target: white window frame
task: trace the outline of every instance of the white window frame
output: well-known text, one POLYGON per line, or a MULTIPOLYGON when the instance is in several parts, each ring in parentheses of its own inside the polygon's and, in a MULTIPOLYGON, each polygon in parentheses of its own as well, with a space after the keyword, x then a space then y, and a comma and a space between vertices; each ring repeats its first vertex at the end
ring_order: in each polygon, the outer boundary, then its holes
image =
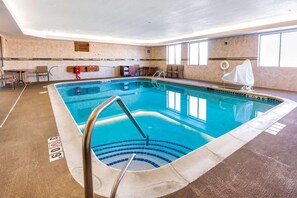
POLYGON ((166 59, 167 57, 166 63, 169 64, 173 65, 177 65, 181 64, 182 58, 181 59, 182 52, 182 48, 181 44, 176 44, 174 45, 170 45, 166 46, 166 59), (169 63, 169 48, 170 46, 174 46, 174 63, 169 63), (180 58, 179 63, 177 63, 176 48, 176 46, 180 46, 181 50, 180 58))
POLYGON ((297 68, 297 62, 295 67, 289 66, 282 66, 281 63, 282 45, 282 37, 284 33, 297 32, 297 29, 295 29, 293 30, 281 31, 265 33, 261 34, 259 34, 258 41, 258 57, 257 66, 259 67, 270 68, 268 67, 275 68, 297 68), (278 64, 277 66, 261 65, 260 66, 261 50, 261 38, 262 36, 271 35, 276 35, 274 34, 279 34, 280 36, 279 45, 278 64))
POLYGON ((188 45, 188 65, 195 66, 207 66, 208 64, 208 46, 207 49, 207 63, 205 64, 201 64, 200 61, 200 43, 205 42, 207 42, 207 46, 208 44, 208 40, 203 40, 205 41, 193 42, 189 42, 188 45), (191 56, 190 49, 191 51, 190 46, 192 44, 198 44, 198 55, 197 53, 198 59, 198 64, 191 64, 191 59, 190 54, 191 56))

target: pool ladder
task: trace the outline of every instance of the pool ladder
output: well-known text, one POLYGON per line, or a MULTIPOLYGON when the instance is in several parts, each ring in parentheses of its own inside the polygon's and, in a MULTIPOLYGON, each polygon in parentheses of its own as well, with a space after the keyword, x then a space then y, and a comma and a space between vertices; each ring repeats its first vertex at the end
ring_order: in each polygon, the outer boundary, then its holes
MULTIPOLYGON (((124 112, 128 117, 140 133, 145 140, 146 145, 150 144, 149 143, 149 137, 145 134, 127 107, 123 102, 119 96, 112 96, 101 104, 96 107, 90 115, 87 121, 84 132, 82 142, 82 150, 83 166, 84 180, 85 198, 93 198, 94 196, 93 188, 92 171, 92 165, 91 158, 92 154, 91 149, 91 138, 94 126, 97 119, 101 112, 111 105, 115 102, 117 102, 124 112)), ((112 189, 110 197, 114 198, 116 194, 117 189, 121 181, 129 167, 136 155, 134 153, 128 160, 128 161, 122 169, 115 182, 112 189)))
POLYGON ((166 72, 164 71, 156 71, 153 75, 152 77, 160 78, 163 73, 163 78, 165 78, 166 74, 166 72))

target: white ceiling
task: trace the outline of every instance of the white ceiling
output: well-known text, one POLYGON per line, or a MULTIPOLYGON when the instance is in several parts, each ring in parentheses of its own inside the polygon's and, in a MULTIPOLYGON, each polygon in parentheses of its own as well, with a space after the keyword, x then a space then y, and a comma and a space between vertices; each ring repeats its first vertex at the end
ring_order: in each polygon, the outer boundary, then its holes
MULTIPOLYGON (((9 11, 24 34, 46 38, 93 41, 117 43, 121 43, 145 45, 157 45, 171 43, 193 39, 199 39, 219 35, 239 33, 287 25, 297 25, 297 0, 187 0, 80 0, 3 0, 9 11), (265 23, 269 25, 264 27, 265 23)), ((10 31, 14 34, 19 31, 1 1, 0 6, 0 32, 7 33, 10 31), (6 16, 9 20, 3 20, 6 16)))

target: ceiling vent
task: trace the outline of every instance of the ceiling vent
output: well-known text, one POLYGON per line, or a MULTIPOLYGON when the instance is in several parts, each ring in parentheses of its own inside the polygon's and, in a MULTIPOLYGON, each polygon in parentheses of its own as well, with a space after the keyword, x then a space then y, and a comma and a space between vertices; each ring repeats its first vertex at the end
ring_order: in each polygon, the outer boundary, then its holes
POLYGON ((89 52, 89 43, 87 42, 74 42, 74 49, 75 51, 84 52, 89 52))

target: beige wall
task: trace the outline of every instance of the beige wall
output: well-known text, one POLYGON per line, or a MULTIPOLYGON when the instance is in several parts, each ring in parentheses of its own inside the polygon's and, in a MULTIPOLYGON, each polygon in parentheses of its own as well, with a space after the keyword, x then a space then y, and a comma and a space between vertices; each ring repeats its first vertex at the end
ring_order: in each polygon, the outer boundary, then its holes
MULTIPOLYGON (((74 52, 74 43, 70 41, 64 41, 41 39, 28 39, 6 36, 3 38, 4 50, 4 58, 19 58, 22 60, 8 60, 4 61, 5 68, 34 68, 39 65, 58 66, 52 69, 52 73, 51 80, 61 80, 74 79, 74 74, 66 72, 66 67, 73 65, 100 65, 100 72, 82 73, 81 78, 112 77, 119 76, 119 65, 127 65, 140 64, 141 66, 150 65, 158 66, 161 69, 166 69, 166 46, 154 47, 147 47, 123 45, 95 43, 90 43, 90 52, 74 52), (90 58, 101 59, 96 61, 76 60, 37 60, 29 60, 33 58, 47 58, 60 59, 64 58, 75 59, 86 59, 90 58), (151 54, 146 52, 151 48, 151 54), (113 60, 115 59, 125 59, 123 60, 113 60)), ((297 73, 297 68, 279 68, 257 67, 258 45, 258 35, 254 34, 252 35, 247 35, 209 40, 209 60, 207 66, 193 66, 187 65, 188 48, 187 43, 182 44, 182 64, 185 65, 185 78, 190 79, 217 82, 222 82, 221 78, 223 74, 219 67, 220 62, 227 57, 230 64, 229 72, 246 58, 253 58, 252 62, 255 78, 255 86, 260 87, 297 91, 297 83, 296 79, 297 73)), ((28 80, 35 81, 35 74, 27 74, 32 77, 28 80)))
MULTIPOLYGON (((6 36, 3 38, 4 50, 4 58, 22 59, 20 60, 4 60, 4 69, 23 68, 35 69, 34 68, 39 65, 47 65, 48 67, 57 66, 51 70, 52 76, 50 76, 50 80, 66 80, 75 78, 74 74, 66 72, 66 67, 76 65, 100 65, 100 72, 90 72, 81 74, 82 79, 87 78, 112 77, 119 76, 119 65, 130 65, 139 64, 143 66, 145 65, 149 65, 149 60, 138 60, 141 59, 149 59, 151 55, 147 53, 148 47, 98 43, 90 43, 90 52, 74 52, 74 43, 71 41, 64 41, 41 39, 28 39, 6 36), (65 58, 70 59, 86 59, 90 58, 95 59, 103 59, 94 61, 78 60, 32 60, 32 58, 46 58, 61 59, 65 58), (123 60, 113 60, 115 59, 125 59, 123 60), (112 60, 105 60, 110 59, 112 60)), ((27 73, 30 81, 35 81, 36 79, 34 74, 27 73)))
MULTIPOLYGON (((253 58, 252 62, 255 79, 255 86, 268 88, 289 90, 292 91, 297 91, 297 68, 281 68, 261 67, 257 67, 258 47, 258 37, 257 33, 252 35, 247 35, 209 40, 209 60, 207 66, 193 66, 187 65, 187 54, 188 48, 187 43, 182 44, 182 64, 185 65, 185 78, 190 79, 207 81, 218 82, 222 82, 221 78, 223 75, 223 71, 219 67, 220 62, 227 57, 230 66, 227 72, 229 72, 237 65, 242 64, 244 58, 253 58), (227 45, 224 43, 227 42, 227 45)), ((166 59, 166 46, 161 47, 152 47, 152 59, 166 59)), ((154 61, 154 64, 164 69, 166 68, 166 61, 154 61)))

